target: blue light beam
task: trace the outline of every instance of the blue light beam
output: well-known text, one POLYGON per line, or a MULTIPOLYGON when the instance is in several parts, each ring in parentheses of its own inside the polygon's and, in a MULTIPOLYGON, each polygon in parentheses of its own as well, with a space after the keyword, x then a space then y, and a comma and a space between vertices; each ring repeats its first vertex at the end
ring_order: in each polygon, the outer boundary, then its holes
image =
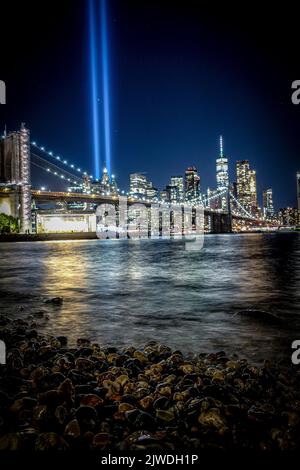
POLYGON ((98 100, 98 78, 97 55, 97 49, 96 45, 97 37, 96 38, 95 11, 94 0, 89 0, 89 26, 90 58, 91 87, 92 118, 93 124, 92 126, 93 132, 93 141, 94 163, 95 177, 98 178, 100 177, 100 138, 98 100))
POLYGON ((104 137, 105 159, 105 165, 107 169, 109 175, 111 175, 111 147, 110 124, 110 102, 109 79, 109 71, 108 48, 108 42, 107 19, 107 9, 106 0, 101 0, 101 37, 102 55, 101 53, 102 61, 102 76, 103 98, 103 108, 104 130, 104 137))

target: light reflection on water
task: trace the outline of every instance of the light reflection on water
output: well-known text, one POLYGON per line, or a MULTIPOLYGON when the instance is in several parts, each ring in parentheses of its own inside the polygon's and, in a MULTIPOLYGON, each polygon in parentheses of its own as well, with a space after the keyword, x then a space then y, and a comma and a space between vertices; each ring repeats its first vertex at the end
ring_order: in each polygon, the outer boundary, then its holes
POLYGON ((57 335, 68 335, 71 340, 81 337, 90 337, 101 343, 120 346, 128 343, 142 344, 151 339, 156 339, 178 349, 190 352, 211 351, 225 349, 228 353, 235 352, 258 360, 268 357, 279 357, 283 354, 290 354, 290 342, 299 336, 300 236, 295 233, 287 234, 215 235, 205 237, 204 249, 199 252, 188 252, 184 250, 184 243, 177 241, 107 241, 47 242, 1 244, 0 250, 2 262, 0 288, 3 298, 1 310, 12 314, 20 304, 25 306, 24 316, 31 310, 42 308, 48 312, 51 320, 42 322, 42 330, 57 335), (283 322, 273 322, 264 317, 250 317, 234 313, 250 308, 264 310, 278 315, 283 322), (58 307, 42 304, 46 297, 63 296, 63 305, 58 307))

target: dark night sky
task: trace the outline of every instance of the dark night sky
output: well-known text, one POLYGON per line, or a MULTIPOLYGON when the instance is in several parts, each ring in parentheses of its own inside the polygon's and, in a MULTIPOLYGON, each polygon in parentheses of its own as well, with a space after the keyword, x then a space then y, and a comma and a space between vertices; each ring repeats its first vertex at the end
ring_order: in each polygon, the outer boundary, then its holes
MULTIPOLYGON (((273 186, 276 207, 296 204, 295 172, 300 169, 299 155, 300 141, 300 107, 291 103, 291 82, 300 78, 300 63, 298 47, 299 15, 293 3, 285 2, 284 10, 274 5, 265 12, 252 2, 218 8, 214 2, 210 10, 202 7, 200 1, 110 0, 108 22, 110 43, 112 167, 121 187, 128 186, 128 173, 135 171, 144 171, 157 187, 164 187, 172 174, 182 174, 188 165, 196 165, 200 174, 202 189, 215 186, 215 159, 217 155, 219 133, 224 135, 225 153, 230 159, 231 179, 234 179, 235 160, 248 158, 257 172, 258 188, 273 186)), ((88 1, 53 1, 49 2, 6 2, 6 6, 1 5, 0 32, 1 48, 0 79, 5 80, 7 88, 7 105, 0 107, 0 128, 7 122, 8 130, 14 130, 22 120, 30 127, 32 138, 60 155, 93 172, 88 39, 88 1)))

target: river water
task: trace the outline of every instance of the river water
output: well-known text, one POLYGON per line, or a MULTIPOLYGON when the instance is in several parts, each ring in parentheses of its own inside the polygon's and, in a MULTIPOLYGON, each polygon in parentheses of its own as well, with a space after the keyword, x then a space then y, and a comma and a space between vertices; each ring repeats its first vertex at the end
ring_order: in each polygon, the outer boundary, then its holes
POLYGON ((38 321, 43 332, 58 335, 67 335, 72 343, 79 337, 88 337, 102 344, 121 346, 127 344, 142 345, 152 338, 184 352, 209 352, 224 350, 229 354, 237 353, 246 358, 259 362, 266 358, 277 359, 291 354, 291 342, 300 337, 300 233, 280 233, 276 234, 207 235, 201 251, 186 251, 182 241, 143 240, 139 241, 98 240, 82 241, 0 243, 1 269, 0 294, 2 298, 0 312, 19 317, 43 309, 50 319, 38 321), (46 304, 45 299, 61 295, 64 301, 61 306, 46 304))

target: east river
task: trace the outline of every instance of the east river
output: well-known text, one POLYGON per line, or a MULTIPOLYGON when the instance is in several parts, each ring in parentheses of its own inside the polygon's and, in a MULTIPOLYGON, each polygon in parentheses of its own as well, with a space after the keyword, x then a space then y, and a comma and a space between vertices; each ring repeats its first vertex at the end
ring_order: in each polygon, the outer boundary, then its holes
POLYGON ((36 320, 44 333, 68 336, 71 344, 77 338, 88 337, 102 344, 120 347, 128 344, 141 345, 150 340, 154 339, 187 353, 210 352, 222 350, 259 362, 265 359, 279 359, 291 354, 291 342, 300 337, 300 233, 273 234, 206 235, 202 251, 186 251, 183 242, 151 240, 131 241, 108 241, 24 242, 0 244, 1 266, 0 292, 1 298, 1 312, 20 317, 32 314, 35 320, 43 312, 40 319, 36 320), (61 305, 45 304, 45 300, 59 296, 64 299, 61 305))

